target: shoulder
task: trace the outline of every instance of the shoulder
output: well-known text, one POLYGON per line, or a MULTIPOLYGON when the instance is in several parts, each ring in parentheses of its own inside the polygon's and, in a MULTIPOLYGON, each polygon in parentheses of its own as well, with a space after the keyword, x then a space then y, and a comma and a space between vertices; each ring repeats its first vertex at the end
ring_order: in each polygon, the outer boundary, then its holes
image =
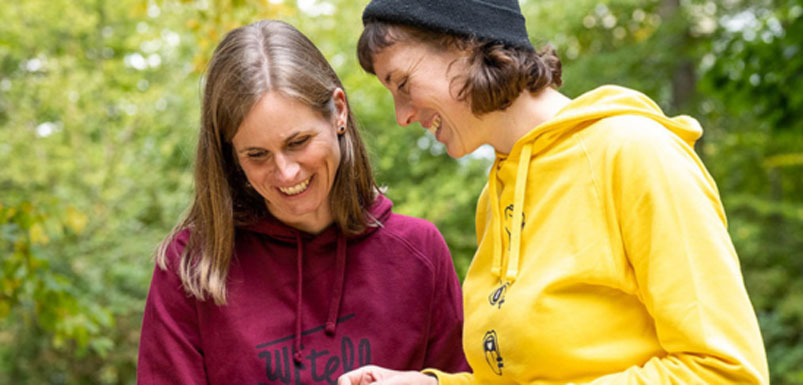
POLYGON ((694 159, 693 148, 677 135, 661 123, 648 117, 636 115, 618 115, 599 120, 579 133, 587 150, 593 158, 613 161, 617 163, 629 163, 675 161, 680 158, 694 159))
POLYGON ((168 270, 174 272, 178 271, 178 267, 189 242, 191 231, 188 227, 171 233, 159 244, 156 254, 156 264, 164 270, 168 270))
POLYGON ((664 141, 674 134, 660 123, 655 120, 644 116, 634 115, 617 115, 598 120, 584 131, 589 137, 594 136, 601 136, 608 142, 614 145, 621 145, 656 142, 664 141))
POLYGON ((422 218, 408 216, 396 213, 392 213, 389 218, 385 221, 383 229, 388 235, 398 238, 412 244, 426 247, 433 245, 433 242, 439 245, 443 240, 442 235, 434 224, 422 218))
POLYGON ((391 242, 397 244, 405 249, 412 254, 424 259, 430 263, 435 263, 437 258, 450 258, 449 252, 444 239, 442 235, 435 225, 425 219, 392 213, 388 219, 383 223, 383 227, 378 231, 378 235, 385 237, 391 242))

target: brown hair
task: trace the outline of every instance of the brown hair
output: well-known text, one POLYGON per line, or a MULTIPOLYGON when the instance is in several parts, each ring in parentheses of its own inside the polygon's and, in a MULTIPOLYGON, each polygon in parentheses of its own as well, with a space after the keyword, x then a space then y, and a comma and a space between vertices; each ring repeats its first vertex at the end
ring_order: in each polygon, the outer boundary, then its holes
POLYGON ((535 94, 547 86, 558 87, 562 84, 561 76, 562 72, 561 63, 554 49, 548 46, 540 51, 536 51, 505 45, 499 42, 448 34, 405 25, 391 24, 380 21, 368 21, 360 37, 357 48, 359 61, 362 68, 371 74, 375 74, 373 63, 375 55, 385 48, 400 41, 423 43, 430 47, 438 49, 456 49, 467 54, 462 59, 468 69, 465 75, 455 77, 452 81, 462 82, 457 95, 458 100, 468 102, 473 113, 477 116, 509 107, 518 97, 525 90, 535 94))
MULTIPOLYGON (((232 30, 224 38, 215 50, 207 70, 203 96, 201 125, 196 155, 194 176, 195 188, 194 200, 186 216, 161 243, 156 255, 156 261, 162 269, 166 269, 166 250, 179 232, 188 228, 190 236, 177 269, 186 291, 202 301, 209 294, 217 304, 226 304, 226 278, 234 247, 235 226, 249 223, 269 214, 264 199, 246 184, 246 178, 237 161, 231 142, 244 118, 255 104, 268 92, 278 92, 298 100, 330 119, 337 112, 332 95, 336 88, 344 89, 336 74, 324 57, 309 39, 291 25, 279 21, 265 20, 232 30)), ((345 133, 338 137, 341 159, 332 187, 330 203, 334 221, 344 234, 357 234, 362 232, 372 219, 368 211, 379 191, 373 178, 367 152, 359 135, 352 112, 349 107, 345 133)))

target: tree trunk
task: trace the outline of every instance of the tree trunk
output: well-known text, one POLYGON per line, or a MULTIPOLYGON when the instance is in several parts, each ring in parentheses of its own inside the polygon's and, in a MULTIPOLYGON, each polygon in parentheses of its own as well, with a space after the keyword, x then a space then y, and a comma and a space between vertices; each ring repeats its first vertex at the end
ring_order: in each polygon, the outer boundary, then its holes
MULTIPOLYGON (((665 22, 678 26, 677 31, 677 35, 672 39, 674 48, 679 54, 674 65, 671 84, 672 88, 671 99, 671 114, 689 114, 694 110, 692 104, 696 97, 696 78, 695 68, 688 51, 693 42, 690 33, 688 23, 681 19, 680 0, 661 0, 659 14, 665 22)), ((695 145, 695 151, 703 158, 703 138, 700 138, 695 145)))

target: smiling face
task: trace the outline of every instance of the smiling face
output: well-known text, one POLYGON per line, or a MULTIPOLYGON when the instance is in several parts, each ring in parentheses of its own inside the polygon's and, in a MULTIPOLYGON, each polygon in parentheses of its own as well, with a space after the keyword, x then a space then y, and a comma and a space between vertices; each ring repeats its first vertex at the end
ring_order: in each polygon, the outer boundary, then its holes
POLYGON ((333 95, 336 112, 332 118, 325 117, 319 112, 297 100, 277 92, 268 92, 253 107, 243 121, 232 140, 233 149, 240 165, 249 183, 265 200, 268 209, 272 215, 287 225, 311 233, 319 233, 333 222, 329 201, 329 196, 341 159, 337 128, 346 124, 347 112, 344 92, 338 88, 333 95))
POLYGON ((450 156, 457 158, 469 154, 488 141, 480 124, 480 119, 473 114, 467 102, 456 100, 457 90, 451 81, 455 76, 465 70, 460 61, 460 54, 455 50, 435 50, 424 44, 405 41, 399 41, 383 49, 374 56, 373 67, 378 79, 393 94, 397 121, 402 127, 418 121, 435 136, 437 140, 445 145, 450 156))

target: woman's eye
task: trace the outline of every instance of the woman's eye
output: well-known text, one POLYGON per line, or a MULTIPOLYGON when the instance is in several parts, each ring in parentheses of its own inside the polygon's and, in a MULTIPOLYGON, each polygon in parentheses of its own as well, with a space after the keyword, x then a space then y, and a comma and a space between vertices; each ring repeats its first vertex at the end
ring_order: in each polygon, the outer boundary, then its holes
POLYGON ((291 142, 290 141, 289 146, 292 148, 296 148, 301 146, 307 142, 309 138, 308 136, 307 136, 291 142))
POLYGON ((265 156, 267 152, 263 151, 254 151, 256 152, 251 152, 247 153, 247 156, 252 159, 257 159, 265 156))
POLYGON ((407 92, 407 90, 406 88, 408 84, 408 78, 406 77, 402 79, 402 80, 399 84, 397 89, 401 92, 407 92))

